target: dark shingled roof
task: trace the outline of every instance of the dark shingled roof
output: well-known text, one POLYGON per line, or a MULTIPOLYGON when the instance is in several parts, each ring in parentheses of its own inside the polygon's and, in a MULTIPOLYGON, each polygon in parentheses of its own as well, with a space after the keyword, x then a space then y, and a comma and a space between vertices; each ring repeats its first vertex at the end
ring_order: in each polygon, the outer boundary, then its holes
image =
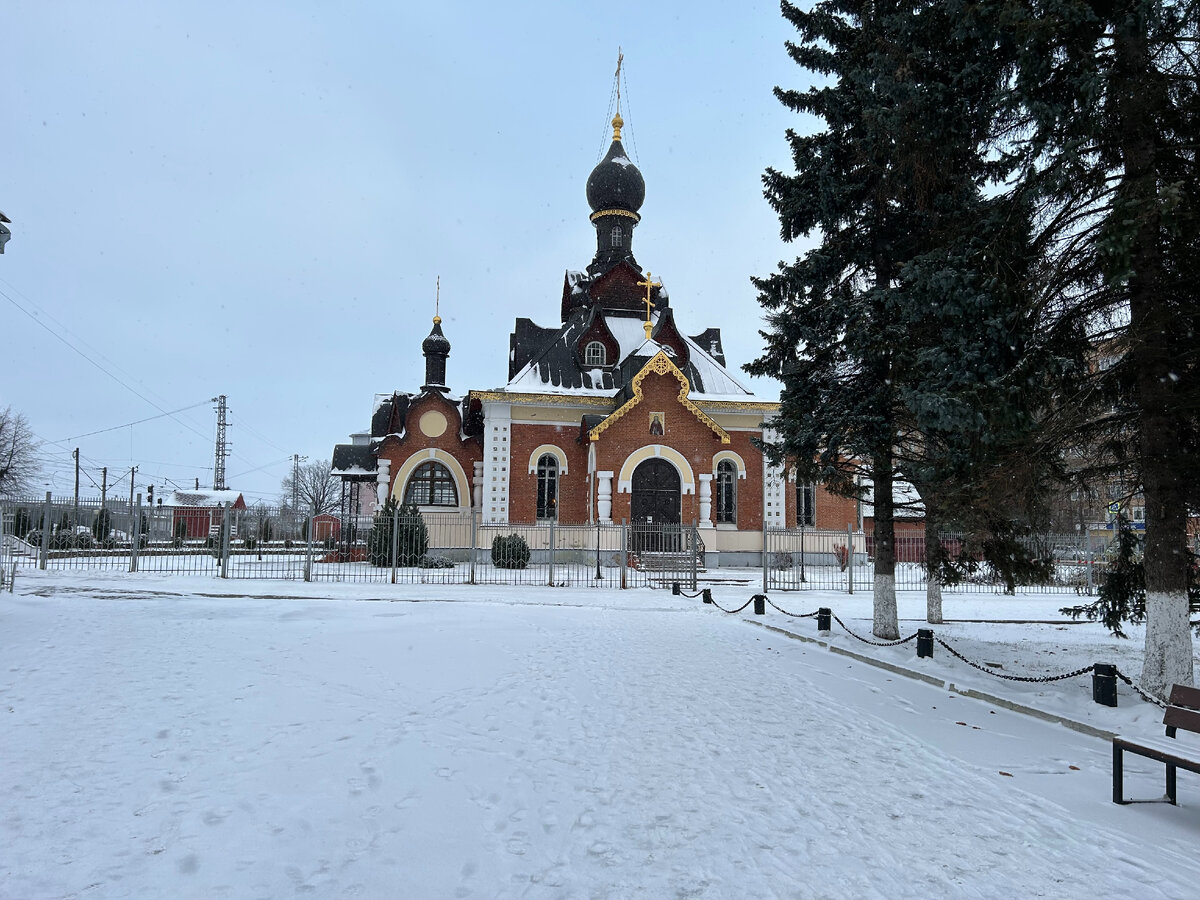
POLYGON ((394 393, 391 398, 382 401, 372 417, 371 428, 371 438, 381 438, 389 434, 403 432, 405 425, 406 415, 412 399, 411 395, 402 393, 394 393))
POLYGON ((340 444, 334 447, 331 467, 333 475, 358 469, 366 470, 371 475, 359 474, 341 477, 358 478, 375 478, 376 461, 372 448, 368 445, 340 444))
MULTIPOLYGON (((621 368, 610 366, 602 368, 599 383, 593 383, 592 370, 581 367, 577 352, 577 346, 581 337, 590 325, 597 309, 577 309, 560 329, 542 329, 532 325, 524 333, 527 340, 543 340, 541 349, 522 344, 520 327, 522 320, 518 320, 518 331, 513 333, 514 361, 518 358, 526 359, 537 367, 541 379, 557 387, 598 389, 615 392, 624 383, 621 368)), ((523 365, 510 373, 510 379, 524 369, 523 365)))

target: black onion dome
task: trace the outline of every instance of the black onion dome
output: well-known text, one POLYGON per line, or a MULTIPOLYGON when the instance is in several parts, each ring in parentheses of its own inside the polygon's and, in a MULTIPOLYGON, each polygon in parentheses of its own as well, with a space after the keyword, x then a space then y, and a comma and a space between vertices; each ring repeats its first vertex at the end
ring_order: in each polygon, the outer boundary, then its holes
POLYGON ((433 327, 429 335, 422 343, 422 350, 425 355, 448 355, 451 348, 450 343, 443 333, 441 327, 441 317, 435 317, 433 327))
POLYGON ((586 189, 588 203, 593 212, 610 209, 619 209, 634 213, 638 212, 645 199, 645 184, 642 174, 626 154, 620 139, 620 128, 623 123, 619 115, 613 119, 614 139, 606 156, 594 169, 588 179, 586 189))

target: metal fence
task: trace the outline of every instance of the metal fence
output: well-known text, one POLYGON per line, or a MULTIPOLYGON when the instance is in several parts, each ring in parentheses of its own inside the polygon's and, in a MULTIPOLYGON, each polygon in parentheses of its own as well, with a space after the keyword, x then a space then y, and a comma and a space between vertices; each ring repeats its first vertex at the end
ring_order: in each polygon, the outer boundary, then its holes
MULTIPOLYGON (((1037 535, 1019 539, 1032 564, 1030 576, 1010 582, 981 558, 964 535, 947 533, 940 536, 941 547, 948 559, 958 562, 965 575, 959 580, 942 588, 946 592, 987 592, 991 593, 1046 592, 1093 594, 1103 573, 1111 535, 1037 535)), ((874 542, 870 535, 845 531, 767 529, 764 581, 769 590, 870 590, 874 576, 874 542)), ((898 536, 895 540, 896 590, 925 590, 927 578, 925 537, 919 536, 898 536)))
POLYGON ((561 585, 607 587, 667 587, 677 581, 693 589, 704 566, 704 546, 694 526, 559 525, 551 521, 532 525, 486 524, 471 512, 429 512, 413 517, 396 513, 375 519, 331 514, 299 516, 285 507, 254 506, 249 508, 144 506, 139 502, 62 499, 49 496, 43 499, 0 502, 0 566, 51 569, 105 569, 245 579, 263 578, 320 581, 561 585))
MULTIPOLYGON (((693 591, 706 569, 707 550, 696 527, 688 525, 629 525, 487 524, 470 511, 427 512, 412 518, 396 512, 384 518, 299 514, 286 507, 255 505, 248 508, 145 506, 139 500, 47 498, 0 502, 0 585, 23 567, 50 569, 104 569, 244 579, 595 586, 607 588, 684 585, 693 591)), ((762 567, 766 590, 868 590, 874 575, 872 536, 850 531, 766 529, 762 567)), ((1092 593, 1102 573, 1110 535, 1044 535, 1024 539, 1029 557, 1042 563, 1027 584, 1010 584, 982 561, 963 535, 945 534, 940 541, 949 558, 970 562, 968 575, 944 591, 1016 592, 1029 590, 1092 593)), ((926 581, 924 536, 901 536, 896 539, 896 589, 924 590, 926 581)))

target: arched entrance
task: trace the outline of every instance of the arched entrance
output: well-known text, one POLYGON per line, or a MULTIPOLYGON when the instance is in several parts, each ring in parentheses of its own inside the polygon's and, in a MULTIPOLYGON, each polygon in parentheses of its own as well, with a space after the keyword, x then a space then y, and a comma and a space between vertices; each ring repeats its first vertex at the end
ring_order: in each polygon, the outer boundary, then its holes
POLYGON ((631 477, 631 517, 634 528, 634 552, 673 552, 678 550, 680 545, 681 501, 681 478, 675 467, 668 461, 656 457, 645 460, 636 467, 631 477))

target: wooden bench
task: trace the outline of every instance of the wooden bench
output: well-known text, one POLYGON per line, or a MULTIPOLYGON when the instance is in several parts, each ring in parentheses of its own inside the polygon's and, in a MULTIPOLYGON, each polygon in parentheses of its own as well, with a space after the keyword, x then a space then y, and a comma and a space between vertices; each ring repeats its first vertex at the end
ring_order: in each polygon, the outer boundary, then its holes
POLYGON ((1159 801, 1135 801, 1125 799, 1123 791, 1123 755, 1125 751, 1163 762, 1166 767, 1166 802, 1176 805, 1176 773, 1179 768, 1200 774, 1200 746, 1176 745, 1175 738, 1178 729, 1200 734, 1200 689, 1173 684, 1163 722, 1166 727, 1164 741, 1151 743, 1134 741, 1117 736, 1113 738, 1113 802, 1120 804, 1136 802, 1163 802, 1159 801))

